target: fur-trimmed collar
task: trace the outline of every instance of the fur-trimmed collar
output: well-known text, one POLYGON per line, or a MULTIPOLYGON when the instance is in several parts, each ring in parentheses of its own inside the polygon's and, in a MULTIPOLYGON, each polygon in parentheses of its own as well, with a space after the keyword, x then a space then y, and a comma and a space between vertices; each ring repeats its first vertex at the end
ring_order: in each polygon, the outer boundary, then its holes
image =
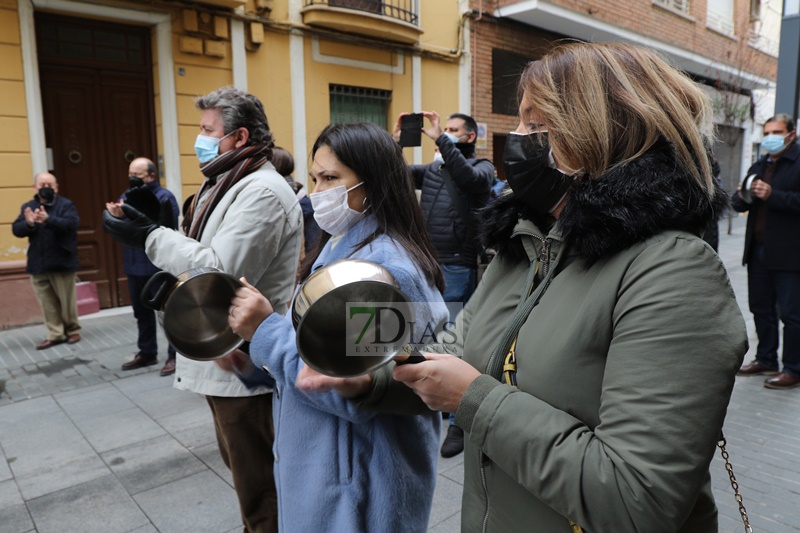
MULTIPOLYGON (((682 230, 701 235, 710 222, 718 220, 726 211, 730 202, 727 195, 718 185, 712 201, 698 184, 679 167, 673 145, 663 142, 655 145, 643 155, 594 179, 576 180, 561 215, 555 224, 570 252, 581 256, 588 265, 612 255, 665 230, 682 230)), ((496 249, 504 258, 516 262, 527 257, 518 238, 511 238, 518 219, 529 219, 543 231, 550 226, 547 220, 537 216, 510 191, 482 211, 481 239, 484 246, 496 249)))

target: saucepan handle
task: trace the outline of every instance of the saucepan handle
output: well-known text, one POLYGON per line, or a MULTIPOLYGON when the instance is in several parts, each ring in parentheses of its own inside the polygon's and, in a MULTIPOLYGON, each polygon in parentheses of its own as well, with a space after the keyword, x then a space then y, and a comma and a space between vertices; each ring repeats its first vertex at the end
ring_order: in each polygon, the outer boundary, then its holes
POLYGON ((420 363, 426 361, 426 358, 417 350, 407 345, 403 350, 404 353, 395 357, 394 360, 397 365, 412 364, 420 363))
POLYGON ((141 299, 143 305, 151 310, 158 311, 162 309, 167 296, 178 281, 178 278, 167 272, 162 270, 154 274, 146 283, 142 290, 141 299), (154 294, 153 293, 153 287, 159 286, 154 294))

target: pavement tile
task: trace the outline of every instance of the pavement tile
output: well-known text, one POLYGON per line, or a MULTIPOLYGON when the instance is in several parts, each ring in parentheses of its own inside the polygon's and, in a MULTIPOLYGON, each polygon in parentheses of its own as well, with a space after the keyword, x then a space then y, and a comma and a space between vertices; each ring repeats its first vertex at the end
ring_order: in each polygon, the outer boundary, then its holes
POLYGON ((171 533, 217 533, 234 529, 241 529, 241 519, 237 500, 234 490, 212 472, 206 471, 155 488, 133 496, 136 501, 158 530, 171 533))
POLYGON ((6 508, 12 506, 25 504, 16 483, 13 479, 3 481, 0 481, 0 509, 6 508))
POLYGON ((34 525, 27 508, 24 504, 18 504, 7 507, 0 507, 0 533, 27 533, 31 531, 35 532, 34 525))
POLYGON ((7 461, 4 454, 0 448, 0 482, 13 479, 13 475, 12 474, 7 461))
POLYGON ((148 440, 166 434, 163 428, 139 409, 134 407, 128 410, 94 417, 76 423, 79 429, 90 444, 99 453, 118 448, 124 445, 148 440))
POLYGON ((194 455, 229 485, 233 487, 232 473, 224 463, 220 454, 218 445, 216 441, 197 447, 191 450, 194 455))
POLYGON ((460 510, 451 516, 435 525, 429 523, 428 533, 461 533, 461 519, 460 510))
POLYGON ((210 444, 216 444, 216 434, 210 409, 204 398, 188 393, 182 393, 192 396, 192 407, 186 407, 184 411, 173 415, 158 419, 159 424, 187 448, 192 449, 210 444))
POLYGON ((34 499, 27 503, 39 533, 59 533, 70 532, 93 533, 123 533, 148 524, 148 519, 115 477, 111 474, 34 499))
POLYGON ((461 507, 461 498, 463 489, 462 485, 441 476, 439 476, 437 480, 434 494, 432 510, 429 522, 429 527, 435 526, 451 517, 460 511, 461 507))
POLYGON ((207 466, 200 460, 169 435, 159 437, 139 442, 111 450, 101 454, 102 458, 126 489, 129 494, 137 494, 185 477, 208 470, 207 466))

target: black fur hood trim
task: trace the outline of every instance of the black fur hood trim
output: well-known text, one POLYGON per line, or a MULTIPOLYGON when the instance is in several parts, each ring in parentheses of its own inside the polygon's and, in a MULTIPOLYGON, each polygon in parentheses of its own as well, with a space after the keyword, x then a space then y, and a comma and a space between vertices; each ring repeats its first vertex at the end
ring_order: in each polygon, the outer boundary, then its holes
MULTIPOLYGON (((557 228, 572 254, 579 254, 589 266, 600 259, 610 256, 666 230, 681 230, 701 235, 710 222, 718 220, 728 210, 729 198, 720 186, 716 187, 713 200, 709 200, 704 190, 688 175, 679 168, 673 145, 665 141, 655 145, 642 156, 595 179, 576 180, 557 223, 557 228)), ((481 239, 484 247, 493 248, 511 261, 518 261, 527 257, 519 239, 512 239, 512 234, 519 219, 530 219, 544 232, 549 227, 547 221, 536 215, 510 192, 501 196, 491 205, 482 211, 481 239)))

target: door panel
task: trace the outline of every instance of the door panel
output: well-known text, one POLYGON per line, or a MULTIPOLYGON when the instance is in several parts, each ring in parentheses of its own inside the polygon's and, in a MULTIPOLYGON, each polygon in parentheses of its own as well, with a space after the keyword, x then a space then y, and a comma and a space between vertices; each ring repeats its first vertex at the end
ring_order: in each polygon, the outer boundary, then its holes
POLYGON ((36 24, 46 142, 53 152, 54 170, 61 193, 75 203, 81 219, 78 235, 79 275, 81 279, 97 282, 101 308, 129 304, 126 280, 122 267, 121 248, 104 233, 101 226, 101 214, 106 202, 116 200, 127 187, 128 165, 133 158, 142 156, 157 160, 150 49, 150 29, 97 21, 37 13, 36 24))

